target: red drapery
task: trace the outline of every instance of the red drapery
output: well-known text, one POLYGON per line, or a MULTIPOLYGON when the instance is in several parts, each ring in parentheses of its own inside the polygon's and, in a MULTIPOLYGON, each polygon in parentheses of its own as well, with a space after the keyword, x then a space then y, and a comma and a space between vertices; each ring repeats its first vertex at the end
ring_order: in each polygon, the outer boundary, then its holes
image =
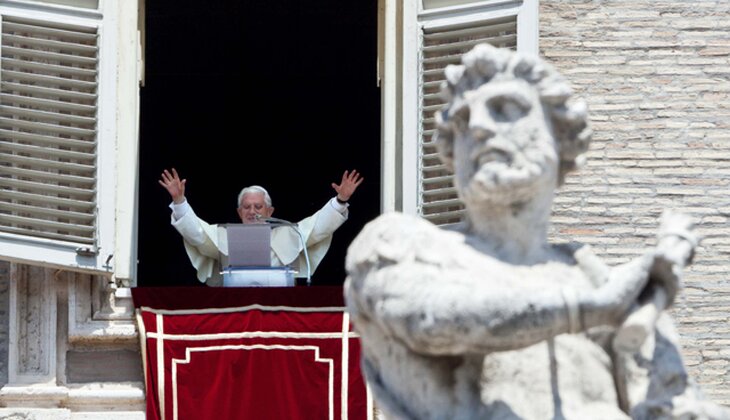
POLYGON ((164 420, 203 419, 368 419, 371 411, 365 385, 359 369, 360 345, 344 309, 341 287, 251 288, 197 288, 134 288, 133 295, 138 315, 147 384, 147 418, 164 420))

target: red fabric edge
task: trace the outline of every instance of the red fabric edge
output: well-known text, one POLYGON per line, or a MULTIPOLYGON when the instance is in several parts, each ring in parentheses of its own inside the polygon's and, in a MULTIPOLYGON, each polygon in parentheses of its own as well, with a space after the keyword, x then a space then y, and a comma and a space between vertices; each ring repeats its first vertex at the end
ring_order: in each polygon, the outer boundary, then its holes
POLYGON ((200 309, 237 307, 256 304, 267 306, 328 307, 341 307, 345 306, 342 286, 299 286, 297 287, 260 287, 255 288, 215 287, 136 287, 131 289, 133 301, 136 308, 145 307, 174 310, 179 309, 200 309))

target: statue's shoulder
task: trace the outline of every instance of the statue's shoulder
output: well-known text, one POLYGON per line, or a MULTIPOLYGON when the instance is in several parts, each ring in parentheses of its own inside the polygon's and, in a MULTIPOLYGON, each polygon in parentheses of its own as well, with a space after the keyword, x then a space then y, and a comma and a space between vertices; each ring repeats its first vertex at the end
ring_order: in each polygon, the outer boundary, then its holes
POLYGON ((348 267, 354 264, 371 264, 394 263, 417 259, 422 259, 428 254, 434 258, 438 258, 439 250, 447 249, 451 245, 464 244, 463 234, 447 231, 420 217, 396 212, 388 212, 374 219, 365 225, 348 249, 347 262, 348 267))
POLYGON ((444 239, 459 234, 447 231, 420 217, 396 212, 388 212, 374 219, 365 225, 353 243, 356 246, 376 245, 381 244, 406 245, 415 245, 421 243, 425 240, 444 239))

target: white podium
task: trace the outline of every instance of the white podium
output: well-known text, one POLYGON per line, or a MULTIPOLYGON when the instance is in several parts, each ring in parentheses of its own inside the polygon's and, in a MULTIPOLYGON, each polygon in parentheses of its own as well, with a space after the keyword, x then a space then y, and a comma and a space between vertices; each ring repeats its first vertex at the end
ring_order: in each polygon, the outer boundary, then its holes
POLYGON ((295 275, 297 271, 288 266, 280 267, 271 266, 272 252, 270 247, 271 233, 271 224, 267 223, 259 224, 233 224, 219 225, 218 238, 222 267, 223 287, 284 287, 295 286, 295 275))
POLYGON ((223 272, 223 287, 286 287, 295 286, 295 279, 294 274, 297 272, 288 267, 228 267, 223 272))

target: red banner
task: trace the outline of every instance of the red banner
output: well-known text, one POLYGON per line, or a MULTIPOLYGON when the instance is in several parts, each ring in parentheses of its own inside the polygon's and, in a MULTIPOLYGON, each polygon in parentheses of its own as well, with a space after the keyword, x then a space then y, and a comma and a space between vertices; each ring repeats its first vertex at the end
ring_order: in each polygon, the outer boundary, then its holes
MULTIPOLYGON (((174 420, 197 419, 368 419, 372 411, 364 382, 360 372, 360 343, 342 306, 311 306, 311 302, 301 305, 292 305, 292 297, 284 298, 285 305, 251 303, 243 306, 185 309, 156 309, 144 306, 137 308, 147 383, 147 419, 174 420)), ((286 294, 296 293, 298 288, 275 289, 286 294)), ((135 290, 135 302, 144 301, 135 290)), ((168 288, 169 296, 175 297, 174 288, 168 288)), ((200 288, 195 293, 207 293, 207 289, 200 288)), ((256 293, 276 292, 257 289, 256 293)))

